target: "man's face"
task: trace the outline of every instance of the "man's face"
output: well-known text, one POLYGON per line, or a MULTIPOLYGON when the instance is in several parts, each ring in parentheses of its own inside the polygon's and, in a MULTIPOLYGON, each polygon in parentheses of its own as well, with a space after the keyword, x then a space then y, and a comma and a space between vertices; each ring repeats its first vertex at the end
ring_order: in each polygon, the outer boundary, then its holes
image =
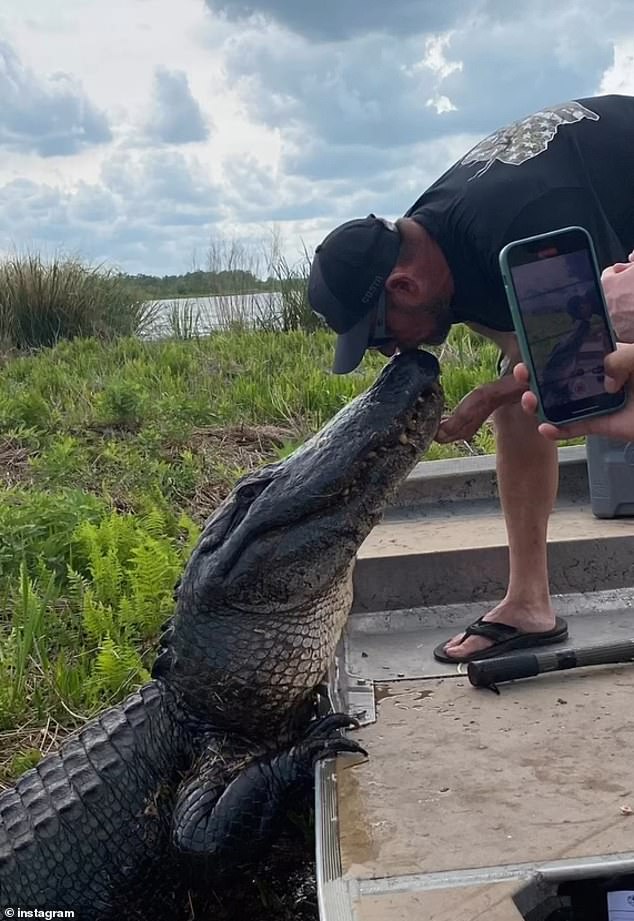
POLYGON ((440 345, 445 341, 452 325, 453 317, 449 300, 439 300, 423 305, 412 307, 397 306, 388 300, 387 317, 387 329, 392 341, 380 349, 383 354, 389 356, 394 354, 397 350, 402 351, 410 350, 422 345, 440 345))

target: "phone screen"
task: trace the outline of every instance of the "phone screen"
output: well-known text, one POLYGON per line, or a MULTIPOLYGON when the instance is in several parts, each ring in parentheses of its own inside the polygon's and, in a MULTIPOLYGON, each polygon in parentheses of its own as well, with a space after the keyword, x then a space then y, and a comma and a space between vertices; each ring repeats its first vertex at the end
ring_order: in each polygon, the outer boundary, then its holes
POLYGON ((509 254, 509 267, 517 306, 532 359, 533 369, 544 413, 554 423, 616 408, 623 404, 624 394, 608 394, 604 387, 604 356, 615 349, 600 283, 586 235, 580 231, 571 230, 559 235, 547 236, 529 245, 520 245, 509 254))

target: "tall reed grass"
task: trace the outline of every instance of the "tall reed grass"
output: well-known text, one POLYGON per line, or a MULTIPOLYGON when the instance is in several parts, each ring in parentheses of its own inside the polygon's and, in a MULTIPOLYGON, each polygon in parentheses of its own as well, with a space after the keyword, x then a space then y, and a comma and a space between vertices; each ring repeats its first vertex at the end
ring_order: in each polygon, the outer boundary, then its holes
POLYGON ((155 308, 130 290, 123 279, 112 269, 88 266, 75 259, 55 257, 46 262, 38 253, 11 256, 0 264, 0 345, 22 349, 50 346, 63 339, 94 337, 106 339, 142 332, 151 320, 155 308))
POLYGON ((228 332, 252 330, 267 332, 313 331, 325 328, 323 322, 310 308, 307 293, 311 259, 305 246, 299 259, 293 264, 282 252, 278 235, 273 231, 269 240, 249 247, 240 241, 225 238, 211 240, 206 258, 205 270, 224 282, 218 287, 210 289, 206 297, 184 297, 163 302, 161 313, 152 331, 153 336, 162 335, 182 339, 200 338, 213 330, 228 332), (259 279, 267 288, 254 290, 253 279, 259 279))

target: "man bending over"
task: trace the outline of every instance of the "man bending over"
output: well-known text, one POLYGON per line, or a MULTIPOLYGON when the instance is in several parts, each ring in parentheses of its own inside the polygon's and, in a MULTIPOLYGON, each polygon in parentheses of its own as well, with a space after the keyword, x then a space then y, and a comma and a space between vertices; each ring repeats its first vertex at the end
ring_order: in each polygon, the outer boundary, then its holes
POLYGON ((502 600, 481 618, 435 649, 437 659, 453 662, 469 661, 525 646, 557 642, 567 637, 567 623, 556 617, 551 604, 547 563, 547 526, 558 488, 557 444, 539 434, 534 416, 522 411, 520 399, 527 385, 511 373, 520 358, 498 264, 498 253, 507 242, 573 225, 585 227, 593 238, 601 268, 623 260, 634 247, 634 97, 612 95, 578 100, 552 106, 500 129, 479 143, 435 182, 396 223, 373 216, 347 222, 332 231, 316 249, 309 282, 309 297, 312 308, 338 335, 333 371, 341 374, 355 370, 369 347, 385 353, 443 343, 452 325, 461 322, 495 342, 500 349, 499 378, 470 392, 441 426, 436 439, 444 443, 471 438, 490 414, 494 418, 498 485, 508 538, 510 564, 508 589, 502 600))

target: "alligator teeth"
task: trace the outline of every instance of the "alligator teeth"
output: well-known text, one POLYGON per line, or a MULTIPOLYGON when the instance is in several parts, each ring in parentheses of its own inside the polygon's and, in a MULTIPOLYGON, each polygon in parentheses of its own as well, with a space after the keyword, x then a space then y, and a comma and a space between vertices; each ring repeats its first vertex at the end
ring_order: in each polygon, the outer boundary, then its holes
POLYGON ((342 493, 342 496, 345 497, 349 496, 350 492, 350 488, 345 488, 342 493))
POLYGON ((399 441, 402 445, 406 445, 410 442, 407 436, 403 431, 399 437, 399 441))

